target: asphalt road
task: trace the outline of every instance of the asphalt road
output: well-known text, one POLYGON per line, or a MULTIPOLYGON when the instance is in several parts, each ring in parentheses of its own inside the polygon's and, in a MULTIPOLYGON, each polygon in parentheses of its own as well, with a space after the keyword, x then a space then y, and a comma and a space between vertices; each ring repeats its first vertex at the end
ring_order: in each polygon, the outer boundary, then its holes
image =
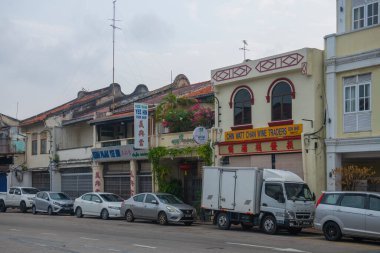
POLYGON ((126 253, 132 253, 147 252, 151 253, 192 252, 253 252, 257 253, 274 252, 328 253, 332 252, 337 253, 380 253, 380 241, 364 241, 359 243, 347 238, 339 242, 327 242, 322 235, 312 230, 308 230, 296 236, 289 235, 285 232, 272 236, 264 234, 256 230, 244 231, 238 226, 234 226, 228 231, 223 231, 212 225, 199 223, 189 227, 179 224, 163 226, 150 222, 137 220, 131 224, 122 219, 106 220, 85 217, 80 219, 72 216, 60 215, 49 216, 44 214, 33 215, 29 213, 24 214, 12 210, 5 213, 0 213, 0 253, 42 253, 46 252, 59 253, 65 252, 74 253, 111 253, 115 252, 126 253))

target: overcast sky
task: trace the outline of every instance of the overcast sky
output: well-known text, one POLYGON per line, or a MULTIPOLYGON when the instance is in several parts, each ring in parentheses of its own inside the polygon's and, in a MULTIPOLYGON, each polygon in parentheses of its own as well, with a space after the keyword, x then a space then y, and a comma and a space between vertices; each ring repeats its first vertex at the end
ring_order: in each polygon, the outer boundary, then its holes
MULTIPOLYGON (((255 59, 307 47, 323 49, 323 37, 328 34, 335 33, 335 0, 128 0, 117 0, 116 5, 116 19, 122 20, 116 23, 122 30, 116 30, 115 59, 115 82, 120 84, 125 95, 133 92, 137 84, 146 84, 150 91, 171 83, 171 70, 174 78, 177 74, 185 74, 192 83, 210 80, 210 70, 243 62, 243 53, 239 48, 243 46, 242 40, 247 40, 248 46, 247 59, 255 59)), ((85 89, 90 91, 108 86, 112 83, 112 29, 110 25, 113 12, 112 0, 0 0, 0 113, 15 117, 22 120, 74 99, 78 91, 85 89)))

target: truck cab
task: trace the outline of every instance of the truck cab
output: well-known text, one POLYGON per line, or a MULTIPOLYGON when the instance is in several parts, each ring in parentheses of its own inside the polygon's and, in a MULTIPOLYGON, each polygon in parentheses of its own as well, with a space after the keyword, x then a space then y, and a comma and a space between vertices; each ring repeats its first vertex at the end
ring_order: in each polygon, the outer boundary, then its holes
POLYGON ((261 218, 261 225, 264 232, 271 234, 275 233, 278 228, 287 228, 290 233, 296 234, 306 227, 311 227, 313 222, 315 209, 314 205, 315 195, 312 194, 307 184, 300 178, 296 175, 287 171, 264 169, 264 180, 261 193, 261 202, 260 206, 261 218))

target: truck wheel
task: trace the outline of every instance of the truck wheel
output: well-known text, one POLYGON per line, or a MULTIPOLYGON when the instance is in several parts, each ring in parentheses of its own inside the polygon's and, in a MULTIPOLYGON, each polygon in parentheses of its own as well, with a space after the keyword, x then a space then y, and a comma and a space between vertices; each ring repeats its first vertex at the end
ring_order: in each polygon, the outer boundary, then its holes
POLYGON ((222 212, 221 214, 220 212, 217 218, 217 222, 219 229, 225 230, 229 230, 231 225, 230 219, 227 213, 222 212))
POLYGON ((340 240, 342 236, 341 231, 339 225, 334 222, 330 221, 323 226, 323 232, 326 239, 326 240, 331 241, 336 241, 340 240))
POLYGON ((3 200, 1 200, 0 203, 0 212, 6 212, 7 209, 3 200))
POLYGON ((272 215, 268 215, 263 218, 261 229, 262 227, 263 232, 265 232, 267 234, 275 234, 277 231, 277 225, 275 217, 272 216, 272 215))
POLYGON ((22 213, 26 213, 27 209, 26 204, 24 201, 21 201, 20 206, 20 210, 22 213))
POLYGON ((299 234, 302 230, 302 228, 298 228, 292 227, 290 228, 288 228, 288 232, 293 235, 295 235, 299 234))

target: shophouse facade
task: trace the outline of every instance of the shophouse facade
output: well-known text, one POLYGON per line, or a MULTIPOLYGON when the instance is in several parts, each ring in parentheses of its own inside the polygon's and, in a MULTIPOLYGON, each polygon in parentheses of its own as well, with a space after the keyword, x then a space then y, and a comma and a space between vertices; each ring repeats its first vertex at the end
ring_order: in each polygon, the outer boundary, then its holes
MULTIPOLYGON (((210 82, 191 84, 186 76, 182 74, 176 77, 172 83, 150 92, 145 85, 140 85, 135 89, 141 91, 139 95, 127 97, 115 105, 115 111, 100 115, 89 123, 94 126, 95 138, 94 148, 92 149, 93 159, 97 167, 97 183, 94 187, 104 191, 116 193, 126 198, 136 193, 144 192, 159 191, 154 178, 154 173, 152 165, 148 158, 149 149, 156 147, 175 148, 191 147, 197 145, 193 139, 193 131, 187 132, 169 133, 167 129, 162 126, 162 122, 157 121, 155 115, 157 106, 164 97, 171 93, 179 97, 184 96, 199 99, 197 100, 213 106, 213 92, 210 82), (135 140, 134 103, 141 103, 147 105, 149 114, 148 121, 148 149, 134 149, 135 140)), ((200 191, 201 176, 200 172, 202 163, 198 157, 192 155, 180 157, 165 157, 161 160, 162 164, 170 168, 170 177, 181 181, 185 198, 190 200, 195 198, 195 193, 200 191), (185 172, 181 169, 183 164, 190 167, 185 172)))
POLYGON ((25 140, 24 135, 21 135, 19 125, 20 121, 4 114, 0 114, 0 192, 5 192, 9 187, 22 185, 23 180, 23 176, 25 169, 25 140))
POLYGON ((124 96, 118 84, 112 84, 108 87, 90 92, 84 91, 80 91, 76 99, 57 107, 24 120, 20 124, 22 131, 26 137, 26 170, 24 176, 27 186, 32 186, 42 190, 63 191, 67 193, 72 197, 76 197, 82 194, 93 190, 93 179, 94 175, 91 149, 94 142, 93 138, 94 134, 93 129, 87 122, 91 120, 96 116, 96 112, 104 112, 108 111, 113 103, 124 96))
MULTIPOLYGON (((327 160, 326 176, 327 180, 327 190, 342 190, 340 178, 333 173, 334 169, 350 165, 364 166, 375 169, 376 173, 375 177, 380 177, 380 101, 377 99, 380 95, 380 27, 379 23, 380 1, 376 0, 340 0, 335 2, 337 7, 337 33, 325 36, 325 63, 326 73, 327 123, 326 138, 327 160)), ((366 181, 362 190, 380 191, 380 184, 369 185, 366 181)))
POLYGON ((215 111, 218 111, 215 122, 223 132, 222 138, 216 145, 217 164, 228 166, 249 166, 289 170, 297 174, 307 182, 312 190, 318 195, 325 189, 325 181, 324 110, 323 51, 316 49, 305 48, 298 50, 255 60, 247 60, 242 63, 217 69, 211 71, 211 79, 214 86, 216 103, 215 111))

